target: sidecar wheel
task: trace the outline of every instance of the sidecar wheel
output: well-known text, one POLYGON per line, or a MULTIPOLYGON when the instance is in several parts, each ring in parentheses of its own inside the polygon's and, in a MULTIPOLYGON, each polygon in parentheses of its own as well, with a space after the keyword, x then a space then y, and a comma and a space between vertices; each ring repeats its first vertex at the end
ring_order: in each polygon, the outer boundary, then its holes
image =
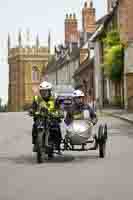
POLYGON ((106 143, 104 143, 100 145, 99 148, 99 156, 100 158, 104 158, 105 157, 106 143))
POLYGON ((101 124, 99 127, 98 133, 98 137, 99 151, 99 156, 100 158, 104 158, 105 156, 106 145, 106 141, 104 133, 104 128, 101 124))
POLYGON ((104 132, 103 127, 104 126, 100 125, 98 131, 98 141, 99 143, 103 140, 104 132))

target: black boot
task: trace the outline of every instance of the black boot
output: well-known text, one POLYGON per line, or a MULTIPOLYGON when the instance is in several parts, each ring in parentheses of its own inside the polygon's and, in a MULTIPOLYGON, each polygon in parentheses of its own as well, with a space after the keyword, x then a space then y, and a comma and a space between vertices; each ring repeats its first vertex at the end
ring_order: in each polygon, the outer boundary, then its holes
POLYGON ((36 140, 37 134, 35 124, 33 124, 32 133, 32 140, 33 148, 33 152, 36 152, 37 150, 36 140))

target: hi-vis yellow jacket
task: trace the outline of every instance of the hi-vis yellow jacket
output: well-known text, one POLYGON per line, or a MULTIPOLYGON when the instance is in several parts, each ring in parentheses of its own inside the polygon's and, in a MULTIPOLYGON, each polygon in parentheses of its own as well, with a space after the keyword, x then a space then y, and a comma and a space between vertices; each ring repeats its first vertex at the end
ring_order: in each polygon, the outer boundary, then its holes
POLYGON ((39 113, 40 109, 42 108, 46 108, 50 113, 58 115, 58 111, 57 111, 55 106, 55 102, 54 98, 51 97, 48 101, 45 101, 41 98, 43 97, 38 96, 34 96, 33 98, 33 102, 32 106, 34 115, 40 114, 39 113))

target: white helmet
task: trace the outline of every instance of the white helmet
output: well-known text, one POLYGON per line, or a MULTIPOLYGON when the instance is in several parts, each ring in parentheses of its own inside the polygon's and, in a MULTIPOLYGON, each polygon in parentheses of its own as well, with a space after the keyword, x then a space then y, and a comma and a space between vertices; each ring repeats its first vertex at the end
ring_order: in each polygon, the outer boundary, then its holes
POLYGON ((84 97, 85 96, 83 92, 80 90, 75 90, 73 93, 73 97, 84 97))
POLYGON ((44 81, 40 84, 39 89, 42 90, 51 90, 52 88, 52 84, 46 81, 44 81))

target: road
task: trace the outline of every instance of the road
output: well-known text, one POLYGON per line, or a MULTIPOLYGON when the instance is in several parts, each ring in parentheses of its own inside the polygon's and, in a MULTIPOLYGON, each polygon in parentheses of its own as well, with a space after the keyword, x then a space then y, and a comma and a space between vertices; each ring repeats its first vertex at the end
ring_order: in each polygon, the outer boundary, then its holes
MULTIPOLYGON (((99 123, 103 122, 107 122, 109 131, 109 136, 107 146, 106 158, 100 160, 98 156, 98 151, 84 152, 66 152, 62 157, 56 156, 53 161, 48 161, 39 165, 36 162, 35 154, 32 153, 31 136, 32 119, 24 113, 6 113, 4 114, 0 114, 0 200, 39 200, 43 199, 48 200, 112 200, 132 200, 133 196, 133 125, 129 124, 126 122, 110 117, 102 117, 99 119, 99 123)), ((99 125, 94 129, 96 130, 99 125)))

